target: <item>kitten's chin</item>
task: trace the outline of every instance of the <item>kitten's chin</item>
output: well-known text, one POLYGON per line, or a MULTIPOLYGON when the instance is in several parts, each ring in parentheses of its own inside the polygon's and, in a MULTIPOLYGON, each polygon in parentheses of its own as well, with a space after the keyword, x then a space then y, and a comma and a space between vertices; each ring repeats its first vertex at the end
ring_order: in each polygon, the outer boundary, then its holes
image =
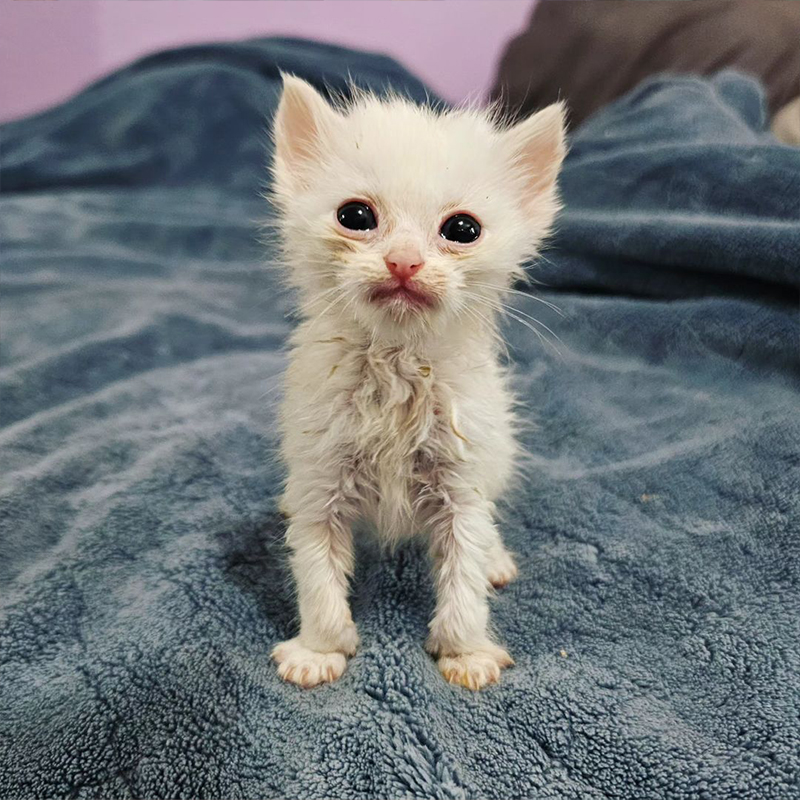
POLYGON ((424 331, 430 332, 439 329, 446 317, 444 299, 421 285, 414 286, 410 284, 402 285, 385 283, 373 284, 364 287, 360 300, 353 309, 357 320, 375 334, 399 342, 410 336, 417 337, 424 331))

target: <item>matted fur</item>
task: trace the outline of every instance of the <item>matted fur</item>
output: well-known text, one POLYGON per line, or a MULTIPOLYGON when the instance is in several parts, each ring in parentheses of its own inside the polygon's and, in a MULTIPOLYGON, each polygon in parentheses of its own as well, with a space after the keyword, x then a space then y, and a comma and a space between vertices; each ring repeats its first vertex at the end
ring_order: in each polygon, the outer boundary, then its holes
POLYGON ((361 92, 332 106, 307 83, 287 75, 275 125, 274 195, 284 247, 286 279, 299 292, 302 322, 293 335, 282 416, 282 453, 289 471, 282 505, 291 519, 287 536, 297 588, 301 624, 299 636, 274 649, 282 677, 308 687, 338 677, 359 643, 346 598, 353 567, 352 524, 361 518, 371 521, 385 542, 416 534, 429 537, 437 591, 437 606, 427 644, 448 680, 474 689, 495 680, 512 658, 489 638, 487 592, 513 578, 517 570, 494 522, 494 502, 509 484, 515 457, 513 402, 499 356, 497 317, 502 293, 520 274, 520 264, 535 254, 558 212, 556 177, 564 154, 563 109, 556 105, 506 130, 491 111, 430 109, 397 97, 380 98, 361 92), (384 259, 398 248, 411 248, 425 263, 412 280, 433 299, 432 307, 415 307, 399 300, 376 305, 369 293, 389 278, 384 259), (378 229, 361 237, 349 234, 336 223, 336 209, 353 198, 369 202, 378 217, 378 229), (454 246, 438 235, 443 220, 457 211, 472 214, 482 225, 482 237, 471 245, 454 246))

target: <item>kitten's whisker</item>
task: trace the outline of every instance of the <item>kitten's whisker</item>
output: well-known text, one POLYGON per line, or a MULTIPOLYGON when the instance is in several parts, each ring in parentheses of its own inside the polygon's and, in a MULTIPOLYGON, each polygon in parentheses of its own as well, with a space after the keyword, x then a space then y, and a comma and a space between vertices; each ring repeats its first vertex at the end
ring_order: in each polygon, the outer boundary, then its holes
POLYGON ((508 310, 507 312, 508 316, 526 327, 536 334, 537 336, 543 344, 548 346, 562 359, 563 355, 557 346, 553 344, 550 340, 528 322, 521 318, 516 316, 508 310))
POLYGON ((547 325, 536 318, 519 309, 501 302, 501 301, 483 297, 476 295, 476 297, 481 297, 484 303, 488 305, 496 304, 494 306, 495 310, 500 311, 517 314, 530 320, 540 326, 555 338, 555 339, 563 344, 563 341, 547 325))
MULTIPOLYGON (((531 276, 526 273, 526 278, 527 280, 540 286, 550 287, 551 285, 543 281, 537 279, 531 276)), ((545 254, 540 253, 536 255, 536 260, 540 259, 551 266, 555 269, 557 269, 557 265, 544 255, 545 254)))
POLYGON ((466 307, 464 309, 480 322, 483 322, 486 326, 495 343, 501 347, 505 354, 506 359, 509 361, 511 360, 509 349, 509 344, 498 329, 496 323, 491 320, 485 315, 474 308, 466 307))
POLYGON ((315 305, 325 300, 331 294, 342 288, 343 287, 335 286, 323 292, 319 295, 306 302, 302 303, 297 306, 297 311, 306 311, 311 309, 315 305))
POLYGON ((557 306, 551 302, 544 299, 533 294, 520 291, 509 287, 495 286, 490 284, 471 281, 472 285, 484 288, 495 289, 504 293, 510 293, 534 300, 548 307, 563 318, 566 318, 566 314, 557 306))
POLYGON ((468 314, 480 324, 484 325, 495 343, 504 351, 507 360, 510 360, 509 345, 499 330, 495 321, 473 307, 463 304, 460 309, 468 314))
MULTIPOLYGON (((343 315, 349 309, 351 305, 355 303, 358 298, 358 292, 349 292, 350 297, 342 310, 343 315)), ((355 320, 355 315, 354 318, 355 320)))
POLYGON ((309 321, 308 330, 309 331, 320 321, 322 317, 344 298, 345 294, 345 290, 341 287, 337 287, 340 291, 334 298, 318 315, 309 321))
POLYGON ((512 307, 503 304, 495 305, 487 298, 477 295, 468 293, 473 299, 487 307, 492 309, 497 312, 505 314, 526 327, 532 331, 542 343, 549 346, 562 358, 562 352, 537 329, 521 317, 527 317, 544 328, 556 339, 563 344, 558 336, 548 327, 540 321, 512 307), (522 314, 518 317, 517 313, 522 314))
MULTIPOLYGON (((281 383, 277 382, 276 384, 269 389, 264 393, 258 397, 258 401, 262 400, 268 396, 281 387, 281 383)), ((282 376, 277 376, 278 379, 282 376)))
POLYGON ((556 346, 551 343, 539 330, 535 328, 529 323, 523 319, 515 316, 509 312, 506 312, 510 318, 523 325, 534 333, 544 346, 545 345, 549 346, 561 357, 561 353, 556 346))
POLYGON ((509 313, 512 313, 520 315, 539 325, 562 344, 564 344, 558 335, 544 323, 534 317, 519 309, 502 303, 503 302, 497 301, 503 309, 509 313))

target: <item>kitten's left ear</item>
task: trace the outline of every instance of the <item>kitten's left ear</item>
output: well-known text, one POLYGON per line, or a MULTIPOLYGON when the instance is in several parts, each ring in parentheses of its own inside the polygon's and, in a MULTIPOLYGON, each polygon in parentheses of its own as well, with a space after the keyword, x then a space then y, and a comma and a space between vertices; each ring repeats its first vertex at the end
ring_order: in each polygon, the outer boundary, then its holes
POLYGON ((301 178, 306 171, 316 165, 319 159, 320 145, 336 120, 337 114, 321 95, 306 81, 284 73, 282 95, 275 117, 273 126, 275 145, 275 167, 281 179, 301 178))
POLYGON ((551 105, 520 122, 502 134, 507 144, 511 149, 518 168, 523 171, 525 191, 529 203, 533 203, 542 196, 554 192, 559 171, 566 153, 565 119, 566 109, 562 101, 551 105))

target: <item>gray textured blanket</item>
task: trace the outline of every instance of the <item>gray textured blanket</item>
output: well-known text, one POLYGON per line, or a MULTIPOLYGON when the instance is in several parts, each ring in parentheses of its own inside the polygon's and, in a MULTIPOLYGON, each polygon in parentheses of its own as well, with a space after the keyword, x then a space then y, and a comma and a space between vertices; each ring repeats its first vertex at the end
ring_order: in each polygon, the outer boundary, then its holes
POLYGON ((760 88, 743 77, 660 79, 640 88, 577 130, 563 179, 567 208, 548 258, 534 268, 543 295, 567 314, 561 319, 531 297, 513 304, 555 330, 559 354, 511 319, 507 327, 520 395, 539 427, 526 434, 527 475, 504 509, 504 536, 519 555, 521 578, 493 601, 495 626, 518 662, 497 685, 477 695, 445 684, 422 647, 433 600, 424 554, 413 543, 388 556, 363 543, 352 602, 364 645, 338 684, 307 692, 281 682, 267 653, 296 626, 275 498, 282 471, 275 460, 274 412, 292 303, 262 266, 274 250, 257 242, 266 158, 266 123, 276 104, 279 67, 340 88, 348 71, 367 86, 392 84, 421 99, 425 88, 387 59, 296 41, 272 40, 161 53, 114 75, 57 109, 2 127, 2 300, 0 550, 0 797, 311 798, 800 798, 800 425, 797 286, 800 279, 800 151, 779 145, 765 133, 760 88))

